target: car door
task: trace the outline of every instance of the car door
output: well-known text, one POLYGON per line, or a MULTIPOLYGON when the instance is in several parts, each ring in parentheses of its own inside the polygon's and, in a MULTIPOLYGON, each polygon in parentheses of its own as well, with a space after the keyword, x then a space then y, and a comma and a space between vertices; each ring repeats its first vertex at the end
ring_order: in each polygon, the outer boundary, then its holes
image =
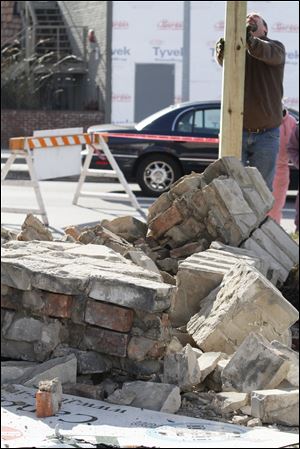
POLYGON ((190 173, 191 171, 202 172, 207 165, 218 158, 218 141, 220 122, 220 107, 217 105, 213 105, 206 108, 202 107, 197 108, 193 107, 179 114, 174 121, 173 128, 173 134, 185 137, 185 141, 175 143, 176 153, 178 154, 185 173, 190 173))

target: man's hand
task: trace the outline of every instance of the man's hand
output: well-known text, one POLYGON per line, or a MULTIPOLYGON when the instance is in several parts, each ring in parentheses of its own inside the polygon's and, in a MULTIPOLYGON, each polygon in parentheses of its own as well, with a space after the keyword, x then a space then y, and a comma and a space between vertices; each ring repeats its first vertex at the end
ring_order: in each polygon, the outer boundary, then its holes
POLYGON ((258 27, 255 19, 253 16, 249 15, 246 20, 246 42, 249 43, 250 43, 255 32, 257 31, 258 27))
POLYGON ((248 23, 246 27, 246 39, 247 43, 251 42, 252 36, 253 38, 253 34, 257 29, 257 25, 255 23, 253 24, 248 23))
POLYGON ((224 38, 220 38, 216 43, 216 59, 219 64, 222 65, 224 56, 225 42, 224 38))

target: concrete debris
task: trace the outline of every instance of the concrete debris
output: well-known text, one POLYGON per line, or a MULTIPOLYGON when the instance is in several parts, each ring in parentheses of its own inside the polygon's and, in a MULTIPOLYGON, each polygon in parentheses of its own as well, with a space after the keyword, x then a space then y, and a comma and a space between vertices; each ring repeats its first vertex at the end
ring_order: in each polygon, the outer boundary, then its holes
POLYGON ((145 239, 147 232, 147 225, 143 222, 133 217, 129 216, 122 216, 124 217, 119 217, 112 220, 102 220, 101 225, 112 232, 120 237, 130 243, 134 243, 140 239, 145 239))
POLYGON ((255 390, 276 388, 286 377, 289 370, 289 361, 273 346, 261 335, 251 332, 245 339, 223 370, 221 375, 223 386, 223 391, 235 391, 247 393, 255 390))
POLYGON ((169 413, 176 413, 180 407, 181 402, 180 391, 177 386, 164 383, 145 382, 141 381, 124 383, 121 390, 117 390, 111 395, 106 398, 107 402, 126 405, 169 413))
POLYGON ((164 359, 164 363, 163 382, 178 385, 182 391, 188 391, 192 390, 194 386, 199 384, 201 380, 201 372, 199 366, 197 354, 193 350, 191 346, 188 343, 180 352, 167 354, 164 359))
POLYGON ((30 387, 38 387, 40 381, 57 378, 61 384, 70 383, 76 383, 77 367, 77 361, 75 355, 70 355, 68 356, 51 359, 32 368, 32 370, 27 372, 15 382, 22 385, 30 387))
POLYGON ((217 295, 212 295, 201 301, 200 311, 191 318, 187 325, 187 329, 200 348, 204 351, 220 351, 230 354, 234 352, 250 332, 258 332, 266 337, 269 341, 276 339, 286 343, 286 332, 292 324, 296 322, 299 316, 298 312, 282 295, 259 271, 245 263, 239 262, 225 275, 217 295))
POLYGON ((231 392, 222 392, 216 394, 213 402, 213 406, 223 415, 227 414, 234 411, 239 410, 240 408, 249 404, 249 394, 245 393, 231 392))
POLYGON ((299 356, 292 348, 291 326, 299 319, 298 311, 278 290, 285 286, 294 272, 293 291, 299 279, 299 246, 282 228, 266 215, 273 205, 273 196, 256 168, 244 167, 235 157, 225 157, 211 164, 202 174, 194 173, 182 177, 150 206, 146 224, 129 216, 104 221, 92 227, 68 226, 61 240, 54 240, 50 231, 31 214, 27 215, 19 235, 1 229, 2 250, 1 327, 2 338, 1 353, 5 359, 14 359, 2 363, 2 382, 39 387, 36 399, 37 417, 52 416, 59 411, 62 392, 113 403, 234 423, 250 427, 270 423, 292 426, 298 425, 299 356))
POLYGON ((43 223, 37 218, 31 214, 28 214, 22 226, 22 230, 17 236, 17 240, 26 241, 36 240, 41 241, 52 241, 53 237, 51 233, 43 223))
POLYGON ((295 387, 299 387, 299 353, 295 351, 294 351, 290 348, 275 340, 271 342, 271 347, 272 347, 278 351, 279 351, 281 355, 289 361, 289 368, 287 374, 285 378, 290 384, 291 385, 295 387))
POLYGON ((204 352, 198 359, 198 366, 200 370, 201 382, 203 382, 206 377, 216 368, 218 362, 221 358, 223 353, 219 352, 204 352))
POLYGON ((264 423, 272 423, 290 426, 299 426, 299 389, 295 390, 291 389, 287 390, 270 389, 268 390, 253 391, 251 395, 251 415, 260 419, 264 423))
POLYGON ((33 367, 37 366, 39 364, 36 362, 17 361, 12 360, 10 361, 5 361, 1 362, 1 384, 18 383, 18 380, 24 376, 25 376, 28 371, 31 372, 33 367))

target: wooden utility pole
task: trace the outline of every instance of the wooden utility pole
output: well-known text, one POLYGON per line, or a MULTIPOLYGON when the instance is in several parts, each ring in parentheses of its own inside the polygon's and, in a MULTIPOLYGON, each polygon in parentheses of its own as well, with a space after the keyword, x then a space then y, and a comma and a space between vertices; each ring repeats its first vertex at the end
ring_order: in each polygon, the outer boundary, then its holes
POLYGON ((246 19, 247 1, 227 1, 226 6, 225 29, 225 48, 223 66, 221 114, 219 158, 226 156, 234 156, 241 160, 242 140, 243 114, 244 91, 245 69, 246 31, 246 19))

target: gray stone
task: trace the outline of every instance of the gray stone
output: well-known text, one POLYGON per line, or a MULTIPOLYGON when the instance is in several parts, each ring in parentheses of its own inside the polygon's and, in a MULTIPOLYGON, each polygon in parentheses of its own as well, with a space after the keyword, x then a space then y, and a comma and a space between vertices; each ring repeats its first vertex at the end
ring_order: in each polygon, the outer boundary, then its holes
POLYGON ((110 371, 112 367, 112 363, 108 357, 103 354, 93 351, 82 351, 78 349, 62 345, 60 345, 53 351, 52 357, 61 357, 73 354, 77 357, 77 373, 80 375, 100 373, 105 373, 110 371))
POLYGON ((201 301, 200 312, 193 316, 187 324, 187 330, 199 346, 204 352, 213 351, 220 351, 229 354, 233 353, 251 332, 257 332, 266 337, 269 341, 278 340, 286 341, 286 332, 298 319, 298 312, 267 279, 254 268, 240 261, 225 275, 216 297, 213 296, 201 301))
POLYGON ((272 218, 268 217, 260 227, 264 234, 266 235, 277 244, 280 249, 285 253, 288 258, 292 260, 294 264, 299 263, 299 244, 294 240, 290 236, 282 227, 275 222, 272 218))
POLYGON ((172 353, 165 356, 164 363, 163 382, 178 385, 182 391, 190 391, 196 385, 200 383, 201 379, 201 375, 199 367, 198 362, 197 356, 188 343, 180 352, 173 354, 172 353))
POLYGON ((174 297, 169 311, 171 323, 175 328, 186 324, 190 317, 196 313, 199 309, 201 300, 205 297, 220 284, 228 267, 223 264, 212 264, 202 260, 201 252, 191 256, 179 265, 179 269, 177 275, 177 290, 174 297))
POLYGON ((201 355, 198 359, 198 365, 200 370, 201 378, 201 382, 203 382, 206 377, 216 368, 218 362, 221 358, 223 353, 219 352, 206 352, 201 355))
POLYGON ((125 255, 130 258, 132 262, 141 267, 147 270, 152 271, 160 275, 161 275, 159 270, 156 265, 151 258, 146 255, 143 251, 139 250, 131 250, 125 255))
POLYGON ((69 251, 75 246, 78 250, 78 245, 73 244, 50 242, 15 242, 11 241, 4 245, 2 260, 2 279, 4 284, 24 290, 29 290, 33 287, 43 290, 71 295, 84 293, 92 298, 128 307, 135 308, 151 312, 161 311, 169 307, 175 288, 168 284, 163 283, 159 274, 137 267, 134 263, 113 260, 107 260, 107 251, 104 250, 105 258, 96 257, 80 256, 69 251))
POLYGON ((285 390, 272 390, 267 390, 253 391, 251 395, 251 415, 257 418, 260 418, 263 423, 279 424, 289 426, 299 426, 299 389, 285 390))
POLYGON ((57 377, 62 384, 67 383, 76 383, 77 366, 77 362, 76 358, 73 354, 65 357, 60 357, 46 361, 38 366, 27 372, 24 376, 19 379, 19 384, 29 387, 38 387, 40 381, 52 379, 57 377))
POLYGON ((34 367, 38 364, 36 362, 16 361, 4 361, 6 362, 1 362, 1 384, 14 383, 19 383, 17 380, 23 376, 34 367))
POLYGON ((226 358, 221 358, 218 362, 213 372, 212 372, 206 377, 205 381, 205 385, 207 386, 209 390, 212 390, 216 392, 221 392, 222 390, 222 383, 221 374, 226 365, 229 363, 229 358, 225 359, 226 358))
POLYGON ((44 327, 44 323, 40 320, 28 317, 21 317, 14 320, 8 330, 4 332, 4 336, 6 339, 20 341, 31 342, 38 341, 41 339, 43 327, 44 327))
POLYGON ((295 387, 299 387, 299 353, 289 348, 288 346, 281 343, 275 340, 271 342, 271 346, 275 349, 279 351, 289 362, 289 368, 286 376, 286 380, 290 383, 290 385, 295 387))
POLYGON ((163 383, 146 382, 140 381, 133 382, 129 382, 124 384, 121 391, 117 390, 105 400, 107 401, 120 404, 129 405, 136 407, 168 413, 176 413, 180 407, 181 403, 180 392, 179 388, 176 386, 163 383))
POLYGON ((249 401, 249 393, 241 393, 232 391, 230 392, 225 392, 217 393, 213 402, 213 405, 216 410, 222 414, 226 414, 240 409, 242 407, 248 405, 249 401))
POLYGON ((233 255, 241 260, 243 260, 260 271, 266 277, 268 270, 269 266, 266 261, 256 255, 254 251, 249 250, 224 244, 218 241, 213 241, 211 244, 209 249, 217 250, 222 251, 228 256, 229 254, 233 255))
POLYGON ((258 228, 252 233, 251 238, 257 242, 257 244, 263 248, 277 261, 279 265, 284 267, 288 273, 294 265, 294 261, 287 256, 285 252, 279 247, 277 242, 273 241, 268 235, 263 232, 262 228, 258 228))
POLYGON ((263 336, 251 332, 241 345, 223 370, 221 375, 223 387, 223 391, 235 391, 247 393, 260 389, 276 388, 286 376, 289 368, 289 362, 276 350, 271 345, 263 336))
POLYGON ((141 238, 145 238, 147 231, 147 225, 143 222, 131 216, 121 216, 123 217, 118 217, 112 220, 102 220, 101 223, 102 226, 129 242, 132 243, 141 238))
POLYGON ((262 258, 269 267, 268 272, 266 276, 268 280, 270 280, 275 286, 279 282, 283 283, 288 277, 289 271, 279 264, 277 260, 268 252, 251 236, 251 237, 245 240, 241 245, 241 247, 252 251, 259 257, 262 258))
POLYGON ((256 216, 245 200, 241 189, 237 183, 231 178, 225 179, 219 178, 214 180, 207 186, 203 190, 204 198, 210 210, 209 215, 209 222, 215 229, 219 237, 222 238, 223 242, 230 245, 237 246, 250 235, 251 231, 259 224, 256 216))

